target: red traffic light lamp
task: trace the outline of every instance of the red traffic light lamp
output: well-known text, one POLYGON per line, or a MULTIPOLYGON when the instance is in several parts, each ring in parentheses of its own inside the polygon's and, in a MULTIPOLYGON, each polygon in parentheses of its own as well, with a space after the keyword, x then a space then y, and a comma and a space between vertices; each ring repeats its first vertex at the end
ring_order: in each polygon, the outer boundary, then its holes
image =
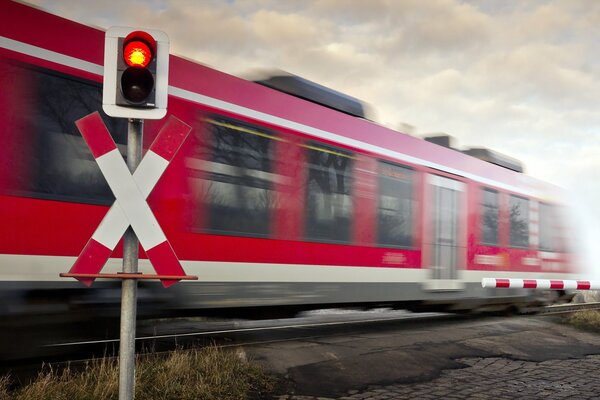
POLYGON ((103 96, 103 109, 109 116, 144 119, 159 119, 166 115, 168 82, 168 37, 163 32, 151 30, 139 30, 131 28, 109 28, 106 33, 103 96))
POLYGON ((146 108, 153 108, 155 105, 155 97, 153 93, 155 81, 156 69, 155 56, 156 42, 152 36, 146 32, 142 31, 134 31, 127 35, 122 41, 122 49, 120 49, 120 56, 124 65, 117 64, 117 74, 121 75, 117 90, 117 105, 126 106, 134 106, 146 108))
POLYGON ((147 43, 146 41, 141 40, 134 38, 129 40, 125 40, 123 55, 125 63, 131 67, 147 67, 154 57, 154 52, 147 43))

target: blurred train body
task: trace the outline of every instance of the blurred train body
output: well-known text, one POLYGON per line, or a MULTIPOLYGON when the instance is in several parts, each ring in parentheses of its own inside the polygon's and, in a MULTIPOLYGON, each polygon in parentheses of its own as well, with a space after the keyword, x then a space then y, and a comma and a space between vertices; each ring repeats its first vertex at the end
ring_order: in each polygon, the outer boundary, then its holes
MULTIPOLYGON (((360 109, 352 98, 343 97, 343 109, 335 110, 335 92, 321 92, 321 101, 284 93, 267 84, 246 81, 171 55, 169 112, 193 126, 193 132, 149 198, 150 204, 188 274, 199 275, 199 282, 181 282, 166 290, 156 282, 140 283, 140 315, 180 312, 265 316, 314 308, 347 306, 463 310, 495 306, 526 306, 536 300, 532 291, 481 289, 481 277, 548 278, 573 279, 578 271, 566 243, 568 221, 561 220, 559 189, 502 166, 475 157, 382 127, 360 116, 360 109)), ((117 315, 119 303, 119 282, 98 281, 89 290, 74 280, 59 278, 58 273, 68 271, 114 199, 73 121, 100 109, 104 33, 18 3, 3 1, 0 6, 0 107, 2 111, 0 161, 0 316, 5 324, 46 315, 86 319, 97 315, 117 315)), ((127 121, 102 116, 124 153, 127 121)), ((146 121, 144 144, 149 145, 163 122, 146 121)), ((119 271, 121 262, 119 246, 103 271, 119 271)), ((151 272, 151 265, 143 258, 140 269, 151 272)))

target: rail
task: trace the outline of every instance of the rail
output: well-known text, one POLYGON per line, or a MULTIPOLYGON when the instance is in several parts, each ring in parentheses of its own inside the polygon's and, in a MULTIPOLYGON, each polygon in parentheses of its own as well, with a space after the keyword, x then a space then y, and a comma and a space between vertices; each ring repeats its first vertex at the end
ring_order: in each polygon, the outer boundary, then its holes
MULTIPOLYGON (((224 326, 220 323, 212 328, 194 329, 190 330, 188 326, 182 332, 170 332, 165 334, 139 335, 135 340, 141 342, 157 340, 209 337, 232 334, 239 335, 250 333, 284 331, 297 332, 301 330, 330 327, 329 328, 355 325, 398 322, 396 321, 439 320, 452 319, 459 315, 439 313, 419 313, 415 314, 405 314, 392 316, 380 315, 370 315, 364 319, 355 317, 337 319, 338 317, 328 320, 315 320, 311 318, 301 318, 288 320, 254 321, 233 322, 234 326, 224 326)), ((600 309, 600 302, 592 303, 565 304, 542 307, 535 309, 535 315, 543 315, 569 313, 583 310, 600 309)), ((118 343, 119 339, 112 339, 90 340, 47 344, 42 347, 67 347, 118 343)))
POLYGON ((600 309, 600 302, 591 302, 589 303, 583 303, 571 304, 573 303, 555 305, 544 307, 539 311, 539 314, 555 314, 568 313, 586 310, 600 309))

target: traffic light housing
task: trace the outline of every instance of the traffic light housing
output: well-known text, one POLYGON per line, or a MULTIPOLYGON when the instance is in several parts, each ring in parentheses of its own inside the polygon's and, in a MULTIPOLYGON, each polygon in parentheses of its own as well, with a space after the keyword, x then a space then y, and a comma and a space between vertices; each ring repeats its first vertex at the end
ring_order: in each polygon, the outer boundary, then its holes
POLYGON ((169 41, 167 36, 164 32, 153 30, 142 30, 133 28, 113 27, 106 31, 105 46, 103 96, 103 109, 107 115, 117 117, 143 119, 160 119, 166 115, 168 95, 168 77, 169 41))

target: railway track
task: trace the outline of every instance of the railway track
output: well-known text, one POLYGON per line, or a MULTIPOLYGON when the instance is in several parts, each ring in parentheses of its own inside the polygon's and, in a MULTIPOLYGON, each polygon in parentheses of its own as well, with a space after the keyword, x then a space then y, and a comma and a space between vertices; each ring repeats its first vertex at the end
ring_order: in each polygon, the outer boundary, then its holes
MULTIPOLYGON (((152 334, 143 331, 135 340, 140 343, 146 342, 176 340, 180 339, 185 340, 204 337, 209 338, 229 336, 258 335, 262 333, 271 334, 275 332, 282 333, 286 331, 293 333, 318 329, 333 331, 347 327, 354 326, 390 323, 402 320, 407 321, 447 319, 454 315, 439 313, 421 313, 417 314, 393 311, 389 313, 351 313, 346 315, 340 314, 326 316, 321 319, 314 317, 309 317, 279 320, 253 321, 228 321, 216 322, 188 319, 174 321, 175 327, 167 330, 163 328, 174 323, 166 320, 163 327, 151 327, 152 334)), ((536 315, 563 314, 586 310, 600 309, 600 302, 593 303, 563 304, 544 307, 536 310, 536 315)), ((105 340, 77 341, 45 345, 51 347, 67 347, 118 343, 119 339, 103 339, 105 340)))
MULTIPOLYGON (((137 343, 147 343, 159 341, 178 341, 206 338, 212 342, 216 338, 240 337, 251 335, 255 337, 266 336, 294 336, 296 340, 300 334, 303 338, 308 333, 317 330, 334 331, 343 330, 351 326, 371 325, 392 323, 402 320, 407 322, 441 320, 455 318, 455 315, 439 313, 421 313, 415 314, 402 311, 392 311, 389 315, 384 313, 361 313, 303 317, 298 318, 275 320, 249 321, 227 321, 215 322, 192 319, 180 319, 172 322, 168 321, 162 325, 148 325, 139 329, 140 333, 136 338, 137 343), (152 334, 146 333, 152 330, 152 334)), ((84 341, 73 341, 46 345, 46 347, 68 347, 107 344, 117 344, 119 339, 111 339, 84 341)))
MULTIPOLYGON (((429 326, 445 323, 453 323, 473 316, 437 313, 412 313, 404 311, 386 311, 382 312, 334 312, 330 314, 312 315, 291 319, 252 321, 228 320, 223 321, 188 318, 148 321, 141 321, 136 342, 138 349, 151 349, 155 351, 170 351, 175 346, 195 346, 216 345, 222 347, 236 346, 242 344, 256 344, 325 337, 350 331, 365 332, 375 329, 387 329, 387 327, 398 327, 399 322, 408 329, 412 326, 429 326)), ((119 342, 118 338, 104 338, 95 341, 83 338, 79 340, 70 340, 44 344, 39 349, 40 358, 50 354, 57 359, 95 357, 116 353, 119 342)), ((556 305, 535 310, 537 315, 551 315, 571 313, 582 310, 600 309, 600 302, 592 303, 556 305)), ((34 355, 33 359, 39 358, 34 355)))
POLYGON ((549 306, 542 308, 539 314, 557 314, 570 313, 579 311, 588 310, 600 309, 600 302, 589 302, 591 303, 566 304, 562 304, 549 306))
MULTIPOLYGON (((409 331, 413 329, 433 329, 441 324, 446 324, 449 330, 455 324, 478 317, 451 314, 433 313, 422 313, 416 314, 400 311, 337 313, 280 320, 248 321, 210 321, 198 319, 182 319, 149 321, 139 332, 136 342, 140 350, 149 350, 159 353, 168 352, 178 347, 215 345, 219 347, 227 347, 245 345, 260 345, 299 340, 307 340, 319 342, 324 338, 352 332, 359 336, 366 335, 375 330, 383 332, 389 329, 400 329, 409 331)), ((16 359, 0 363, 0 370, 26 379, 35 376, 42 361, 55 365, 84 365, 87 359, 115 355, 118 350, 118 338, 117 339, 93 340, 69 341, 44 345, 51 355, 49 359, 44 355, 33 358, 16 359)), ((548 315, 572 313, 583 310, 600 309, 600 302, 592 303, 556 305, 542 308, 536 315, 548 315)))
MULTIPOLYGON (((389 323, 400 321, 425 321, 446 320, 458 317, 452 314, 436 313, 420 313, 416 314, 400 311, 392 311, 388 313, 350 313, 346 315, 342 314, 324 316, 320 319, 315 317, 308 317, 278 320, 254 321, 234 321, 214 322, 194 321, 194 319, 175 321, 176 328, 171 328, 172 322, 168 321, 161 327, 151 327, 152 334, 143 331, 135 340, 139 343, 147 343, 159 341, 167 341, 190 340, 205 338, 210 339, 228 337, 238 337, 250 335, 257 337, 264 333, 268 336, 276 333, 280 336, 287 332, 292 336, 320 329, 330 331, 334 331, 352 326, 356 327, 389 323), (168 330, 163 328, 169 326, 168 330)), ((563 304, 544 307, 536 310, 536 315, 564 314, 585 310, 600 309, 600 302, 593 303, 563 304)), ((45 345, 49 347, 74 347, 90 345, 118 344, 119 340, 115 339, 73 341, 45 345)))
MULTIPOLYGON (((397 325, 401 319, 407 327, 436 325, 444 321, 449 322, 466 318, 459 315, 436 313, 423 313, 415 314, 403 311, 393 311, 383 313, 373 313, 369 312, 310 316, 290 319, 254 321, 229 320, 225 321, 209 321, 196 318, 183 318, 142 322, 138 329, 139 333, 135 340, 139 352, 167 353, 178 347, 192 347, 215 346, 222 348, 244 345, 258 345, 299 340, 314 340, 350 332, 368 332, 374 329, 384 330, 397 325)), ((57 367, 73 366, 80 367, 92 359, 117 355, 119 341, 116 337, 111 339, 70 341, 46 344, 39 347, 40 357, 15 358, 0 363, 0 375, 9 373, 24 380, 34 377, 41 363, 50 364, 57 367)))

